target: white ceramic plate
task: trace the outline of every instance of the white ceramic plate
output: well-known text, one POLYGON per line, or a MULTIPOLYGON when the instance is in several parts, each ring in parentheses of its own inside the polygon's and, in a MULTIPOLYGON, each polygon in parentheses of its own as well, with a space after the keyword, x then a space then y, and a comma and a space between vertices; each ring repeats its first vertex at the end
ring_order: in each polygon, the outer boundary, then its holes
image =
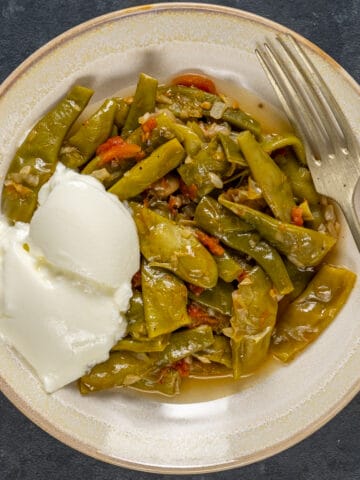
MULTIPOLYGON (((87 454, 108 462, 135 469, 162 472, 181 473, 214 471, 248 464, 274 454, 292 445, 316 430, 347 404, 360 389, 360 324, 357 320, 360 304, 359 288, 357 284, 350 299, 336 320, 310 348, 287 367, 268 365, 263 371, 239 385, 224 385, 216 388, 199 397, 186 395, 176 401, 144 396, 124 390, 85 397, 80 396, 75 386, 70 386, 52 395, 45 394, 36 378, 21 358, 5 345, 0 344, 0 389, 26 415, 45 430, 65 443, 87 454)), ((243 11, 209 5, 172 3, 138 8, 112 13, 79 26, 52 41, 29 58, 5 81, 0 90, 0 174, 2 179, 16 147, 34 121, 76 82, 90 86, 96 90, 94 102, 123 88, 134 85, 140 70, 162 79, 186 70, 203 72, 221 80, 230 88, 244 86, 272 103, 277 101, 254 55, 255 43, 286 28, 243 11)), ((297 36, 333 90, 355 130, 360 124, 359 89, 356 83, 331 59, 309 42, 297 36)), ((360 273, 359 255, 345 225, 339 243, 336 262, 360 273)))

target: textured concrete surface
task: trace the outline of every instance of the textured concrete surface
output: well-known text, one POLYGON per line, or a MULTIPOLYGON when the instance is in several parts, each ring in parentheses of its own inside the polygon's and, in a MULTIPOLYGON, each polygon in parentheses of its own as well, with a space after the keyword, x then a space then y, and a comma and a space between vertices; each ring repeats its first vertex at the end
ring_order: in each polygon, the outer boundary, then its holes
MULTIPOLYGON (((239 469, 212 474, 193 476, 172 476, 178 480, 188 478, 200 480, 360 480, 360 394, 344 410, 318 432, 294 447, 265 461, 239 469)), ((142 473, 114 467, 87 457, 65 446, 42 431, 15 409, 0 392, 0 480, 81 480, 85 478, 97 480, 137 480, 166 479, 172 477, 142 473)), ((49 40, 71 27, 98 15, 122 8, 151 2, 104 0, 0 0, 0 83, 20 63, 30 54, 49 40)), ((318 45, 335 59, 359 82, 360 76, 360 38, 359 34, 360 0, 227 0, 215 2, 253 12, 281 23, 300 33, 318 45)))

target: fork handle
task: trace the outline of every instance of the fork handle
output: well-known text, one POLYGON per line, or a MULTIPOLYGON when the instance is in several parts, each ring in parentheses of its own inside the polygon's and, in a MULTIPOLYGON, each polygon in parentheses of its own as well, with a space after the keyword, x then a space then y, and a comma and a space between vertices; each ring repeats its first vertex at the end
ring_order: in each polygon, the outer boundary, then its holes
POLYGON ((340 205, 349 227, 359 252, 360 252, 360 222, 354 206, 354 202, 350 200, 349 202, 344 203, 340 205))

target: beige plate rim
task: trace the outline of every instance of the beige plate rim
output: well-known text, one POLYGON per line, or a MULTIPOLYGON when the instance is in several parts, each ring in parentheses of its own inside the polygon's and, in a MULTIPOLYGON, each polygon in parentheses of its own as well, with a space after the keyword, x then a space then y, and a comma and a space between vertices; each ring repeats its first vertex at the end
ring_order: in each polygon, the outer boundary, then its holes
MULTIPOLYGON (((340 401, 335 404, 322 416, 292 437, 252 454, 237 460, 214 466, 174 468, 160 467, 125 461, 102 453, 83 442, 75 439, 71 436, 52 424, 50 420, 38 413, 11 388, 0 375, 0 390, 16 408, 40 428, 58 440, 70 447, 89 456, 107 463, 134 470, 165 474, 188 474, 207 473, 228 470, 258 462, 292 447, 312 434, 334 417, 353 399, 360 390, 360 378, 356 381, 340 401)), ((70 29, 55 38, 36 51, 17 67, 5 80, 0 86, 0 97, 6 94, 16 80, 26 72, 28 68, 65 42, 85 32, 104 24, 116 21, 126 17, 168 10, 179 10, 212 12, 248 20, 265 25, 278 32, 286 32, 292 34, 296 39, 319 55, 342 75, 360 95, 360 87, 356 82, 335 60, 314 44, 295 32, 282 25, 250 12, 234 8, 211 4, 174 2, 139 6, 119 10, 94 18, 70 29)))

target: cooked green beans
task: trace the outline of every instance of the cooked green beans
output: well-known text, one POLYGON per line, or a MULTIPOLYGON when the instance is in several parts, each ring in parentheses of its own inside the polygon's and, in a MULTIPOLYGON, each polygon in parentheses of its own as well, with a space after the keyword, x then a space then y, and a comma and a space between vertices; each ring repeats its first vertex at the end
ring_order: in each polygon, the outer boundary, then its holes
POLYGON ((334 318, 346 301, 355 281, 355 275, 347 269, 324 264, 325 256, 336 246, 335 225, 331 229, 324 207, 326 203, 316 191, 307 167, 303 145, 295 135, 262 135, 260 123, 237 107, 236 103, 217 93, 214 87, 204 91, 201 86, 210 84, 194 75, 180 77, 185 84, 159 85, 157 80, 141 73, 133 98, 114 97, 103 101, 99 109, 77 128, 70 128, 93 92, 85 87, 74 87, 65 99, 39 121, 19 148, 7 174, 2 198, 3 212, 12 220, 29 221, 36 206, 38 190, 54 172, 57 161, 98 179, 108 191, 122 200, 128 200, 140 240, 141 270, 133 277, 133 294, 126 316, 127 334, 112 347, 108 360, 96 366, 79 380, 80 392, 87 393, 114 387, 126 387, 169 395, 178 394, 184 377, 211 378, 232 376, 236 380, 258 369, 271 353, 283 361, 289 361, 317 337, 334 318))
POLYGON ((221 240, 226 245, 242 253, 252 256, 256 261, 268 274, 272 279, 280 294, 285 294, 290 292, 294 289, 283 262, 277 250, 263 240, 250 224, 246 224, 239 218, 234 215, 215 200, 209 197, 203 197, 196 209, 195 214, 195 220, 198 226, 221 240))

